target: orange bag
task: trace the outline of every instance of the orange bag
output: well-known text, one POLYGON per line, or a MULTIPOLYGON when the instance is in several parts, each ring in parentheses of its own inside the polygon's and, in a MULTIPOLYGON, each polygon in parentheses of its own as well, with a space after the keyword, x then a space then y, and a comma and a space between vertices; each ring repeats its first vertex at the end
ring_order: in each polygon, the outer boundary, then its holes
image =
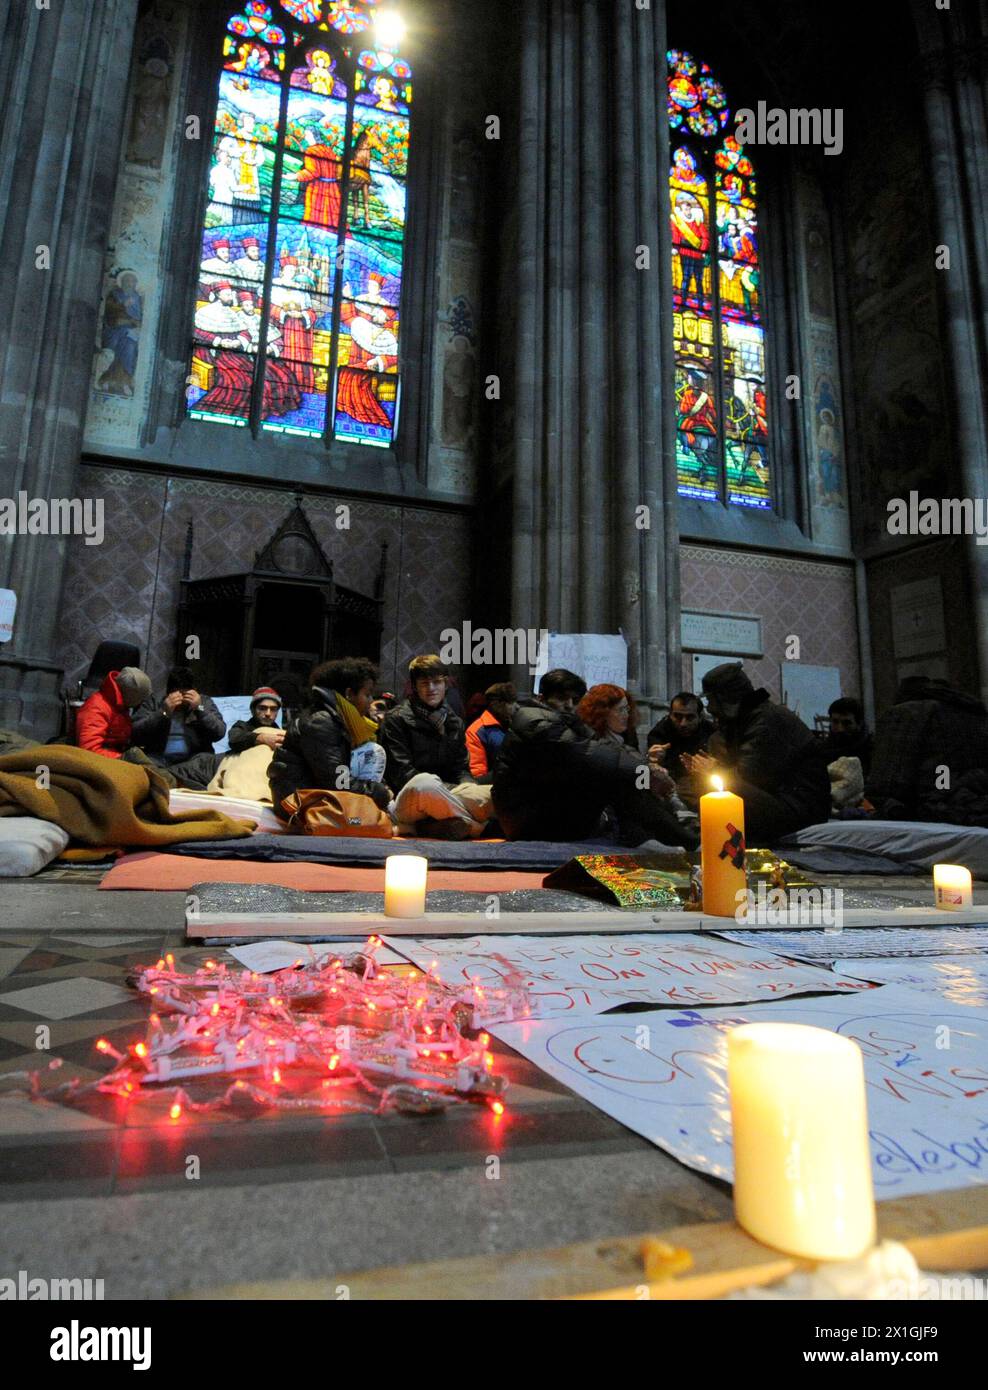
POLYGON ((306 835, 376 838, 389 838, 393 836, 393 827, 389 816, 368 796, 345 791, 332 791, 320 789, 301 789, 281 801, 282 808, 289 816, 289 830, 306 835))

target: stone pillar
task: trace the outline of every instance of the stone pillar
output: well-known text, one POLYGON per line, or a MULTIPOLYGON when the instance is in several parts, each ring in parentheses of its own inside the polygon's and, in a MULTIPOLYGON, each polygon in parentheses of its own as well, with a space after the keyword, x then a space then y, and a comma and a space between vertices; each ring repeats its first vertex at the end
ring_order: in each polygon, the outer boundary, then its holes
MULTIPOLYGON (((956 438, 964 497, 988 498, 988 198, 988 167, 984 161, 988 142, 985 89, 988 72, 988 16, 984 4, 942 11, 912 0, 922 59, 932 197, 938 244, 949 248, 950 268, 939 271, 951 372, 956 438)), ((988 546, 979 546, 971 535, 967 547, 982 697, 988 700, 988 546)))
MULTIPOLYGON (((50 499, 75 497, 82 431, 86 412, 105 252, 127 95, 127 81, 138 0, 90 0, 41 8, 26 2, 7 8, 0 45, 0 73, 6 104, 0 160, 0 324, 0 496, 50 499)), ((65 537, 0 536, 0 586, 16 591, 18 607, 12 642, 0 647, 0 723, 47 737, 58 727, 61 672, 53 661, 66 547, 65 537)))
MULTIPOLYGON (((639 694, 663 697, 680 687, 679 583, 672 397, 670 247, 665 211, 669 145, 664 96, 665 24, 662 0, 642 9, 635 0, 548 0, 524 6, 520 87, 519 218, 512 613, 512 625, 564 631, 624 632, 629 644, 629 682, 639 694)), ((525 668, 514 674, 523 687, 529 683, 525 668)))

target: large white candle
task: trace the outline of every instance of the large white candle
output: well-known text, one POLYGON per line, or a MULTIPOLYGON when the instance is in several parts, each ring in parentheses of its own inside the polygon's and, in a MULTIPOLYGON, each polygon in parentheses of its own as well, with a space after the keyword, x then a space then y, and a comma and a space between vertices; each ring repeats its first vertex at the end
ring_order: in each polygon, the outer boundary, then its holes
POLYGON ((944 910, 956 910, 973 905, 972 883, 972 875, 966 867, 946 864, 935 864, 933 869, 935 900, 936 908, 944 910))
POLYGON ((393 917, 408 918, 424 916, 427 879, 428 862, 425 857, 414 855, 390 855, 385 860, 385 914, 393 917))
POLYGON ((787 1253, 815 1259, 854 1259, 875 1243, 875 1216, 862 1053, 857 1043, 821 1028, 782 1023, 740 1025, 728 1034, 728 1072, 733 1130, 735 1214, 740 1225, 754 1237, 787 1253))

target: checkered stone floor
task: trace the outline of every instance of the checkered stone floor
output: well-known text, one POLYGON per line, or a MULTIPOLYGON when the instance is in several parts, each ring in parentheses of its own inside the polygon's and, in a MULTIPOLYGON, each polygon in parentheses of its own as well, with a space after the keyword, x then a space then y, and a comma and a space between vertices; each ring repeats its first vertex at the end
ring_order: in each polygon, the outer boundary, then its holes
POLYGON ((509 1078, 508 1113, 497 1121, 485 1107, 458 1106, 436 1116, 290 1116, 275 1111, 245 1118, 224 1112, 172 1125, 159 1105, 91 1094, 70 1105, 32 1099, 8 1088, 24 1083, 12 1074, 41 1068, 42 1090, 75 1078, 85 1084, 109 1069, 110 1064, 94 1047, 102 1035, 121 1050, 143 1034, 148 1005, 126 984, 129 972, 171 950, 179 968, 192 969, 205 958, 228 959, 222 950, 186 947, 182 930, 141 932, 130 925, 128 931, 87 933, 69 926, 47 932, 4 931, 0 943, 0 1200, 132 1193, 187 1186, 187 1160, 193 1153, 199 1160, 200 1186, 288 1181, 482 1165, 491 1153, 529 1160, 652 1151, 647 1143, 578 1098, 513 1053, 503 1051, 497 1066, 509 1078), (51 1058, 62 1059, 56 1070, 47 1070, 51 1058))

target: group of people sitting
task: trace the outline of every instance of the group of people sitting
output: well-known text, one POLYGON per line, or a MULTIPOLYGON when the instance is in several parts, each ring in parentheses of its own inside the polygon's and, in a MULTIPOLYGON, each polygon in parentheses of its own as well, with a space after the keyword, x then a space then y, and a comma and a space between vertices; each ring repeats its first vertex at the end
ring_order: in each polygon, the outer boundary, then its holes
POLYGON ((453 705, 449 673, 437 655, 421 655, 410 661, 407 697, 375 696, 379 671, 363 657, 327 661, 312 671, 306 707, 280 729, 281 697, 271 686, 253 691, 249 718, 231 726, 226 756, 212 750, 226 731, 222 715, 186 667, 170 671, 162 699, 155 699, 146 673, 130 666, 111 673, 78 712, 77 742, 95 753, 153 765, 174 785, 222 791, 237 768, 252 766, 278 815, 287 821, 286 799, 305 789, 345 790, 369 798, 401 832, 447 839, 485 836, 569 842, 606 838, 629 847, 651 841, 694 849, 698 841, 697 806, 716 773, 744 799, 747 841, 764 846, 829 817, 835 805, 843 814, 951 820, 988 825, 988 716, 983 705, 937 681, 908 682, 872 737, 859 702, 846 697, 831 705, 829 735, 821 740, 790 710, 753 685, 739 662, 721 664, 703 677, 703 696, 681 691, 639 748, 634 698, 616 684, 588 687, 577 673, 561 669, 543 674, 536 696, 520 699, 510 682, 489 686, 469 723, 453 705))

